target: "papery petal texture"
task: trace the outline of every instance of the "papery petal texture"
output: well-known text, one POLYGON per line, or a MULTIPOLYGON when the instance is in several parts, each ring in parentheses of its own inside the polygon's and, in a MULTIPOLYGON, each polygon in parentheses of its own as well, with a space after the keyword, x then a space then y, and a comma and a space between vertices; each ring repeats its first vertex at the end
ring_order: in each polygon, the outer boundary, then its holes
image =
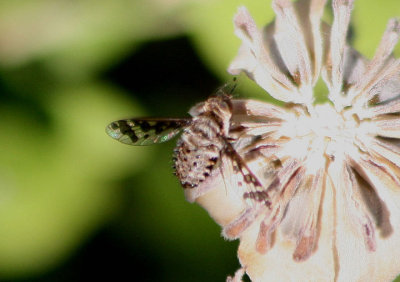
MULTIPOLYGON (((223 161, 211 179, 215 185, 208 184, 186 192, 189 199, 201 203, 223 228, 223 235, 229 239, 240 239, 238 254, 242 267, 253 281, 392 281, 400 272, 400 155, 400 60, 393 57, 393 50, 400 37, 400 22, 396 19, 390 19, 373 59, 367 60, 346 42, 354 2, 350 0, 332 0, 333 20, 331 25, 321 21, 326 0, 274 0, 272 6, 276 14, 275 21, 260 30, 245 7, 240 7, 234 19, 235 34, 243 41, 237 56, 227 70, 232 74, 244 73, 272 96, 286 104, 280 107, 253 100, 233 100, 232 115, 229 133, 234 148, 244 165, 236 167, 229 158, 223 161), (329 102, 315 105, 314 88, 320 76, 327 85, 329 102), (252 179, 230 177, 245 167, 252 179)), ((239 271, 233 279, 239 280, 244 271, 239 271)))

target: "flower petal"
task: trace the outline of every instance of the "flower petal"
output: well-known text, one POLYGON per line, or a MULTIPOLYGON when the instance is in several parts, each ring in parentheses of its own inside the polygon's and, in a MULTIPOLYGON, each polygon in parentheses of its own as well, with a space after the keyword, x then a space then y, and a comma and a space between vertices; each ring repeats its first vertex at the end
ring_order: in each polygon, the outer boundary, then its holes
POLYGON ((237 74, 244 71, 262 87, 271 94, 274 98, 287 102, 290 102, 295 100, 297 92, 295 87, 285 74, 274 64, 270 57, 270 54, 263 43, 262 35, 246 8, 240 7, 234 19, 235 29, 236 34, 243 42, 238 54, 237 58, 233 60, 228 70, 232 74, 237 74))
POLYGON ((330 37, 330 57, 324 69, 326 80, 329 90, 329 99, 335 103, 339 107, 343 84, 344 64, 344 56, 347 36, 347 32, 349 25, 351 12, 353 5, 353 0, 334 0, 333 3, 334 20, 332 25, 330 37))
POLYGON ((284 62, 287 68, 297 85, 307 87, 306 92, 301 94, 307 96, 310 102, 312 99, 312 89, 310 88, 312 85, 312 69, 311 62, 304 36, 293 5, 290 0, 275 0, 272 5, 277 16, 275 22, 275 30, 274 37, 277 47, 284 62))
MULTIPOLYGON (((362 79, 359 79, 355 85, 349 89, 349 96, 352 100, 356 96, 357 103, 361 103, 365 104, 374 96, 374 92, 364 95, 365 92, 372 88, 375 83, 370 83, 376 81, 377 75, 384 67, 387 67, 389 59, 390 59, 395 46, 399 40, 400 34, 400 22, 396 19, 391 19, 388 24, 379 46, 378 47, 373 59, 369 63, 366 71, 363 75, 362 79)), ((381 100, 386 100, 392 98, 392 95, 384 95, 380 92, 381 100)))

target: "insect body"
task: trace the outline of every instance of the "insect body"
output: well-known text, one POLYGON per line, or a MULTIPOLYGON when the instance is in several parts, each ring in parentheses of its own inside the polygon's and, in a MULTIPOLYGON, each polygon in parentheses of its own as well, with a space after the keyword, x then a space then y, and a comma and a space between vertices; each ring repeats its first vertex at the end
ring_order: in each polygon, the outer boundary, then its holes
POLYGON ((220 160, 220 156, 225 152, 227 146, 229 146, 229 131, 232 107, 230 98, 227 96, 210 97, 206 102, 197 105, 191 109, 190 113, 193 117, 190 125, 186 127, 174 151, 175 166, 176 174, 185 188, 191 188, 196 187, 207 178, 220 160))
POLYGON ((106 131, 109 136, 123 143, 131 145, 149 145, 167 141, 183 131, 181 138, 180 138, 174 151, 175 172, 184 188, 194 188, 204 181, 220 163, 222 156, 229 157, 234 165, 236 170, 243 174, 244 179, 250 184, 257 186, 262 186, 255 176, 248 170, 232 144, 235 140, 230 136, 230 132, 232 112, 232 101, 230 96, 224 94, 217 96, 211 97, 207 100, 194 106, 189 112, 192 118, 151 118, 129 119, 116 121, 107 126, 106 131))

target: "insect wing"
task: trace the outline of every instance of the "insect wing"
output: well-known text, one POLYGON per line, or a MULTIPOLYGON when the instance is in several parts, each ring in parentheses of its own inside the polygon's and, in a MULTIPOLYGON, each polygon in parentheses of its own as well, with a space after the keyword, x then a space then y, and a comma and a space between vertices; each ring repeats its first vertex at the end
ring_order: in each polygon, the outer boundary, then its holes
POLYGON ((185 118, 180 119, 168 118, 159 119, 157 118, 141 118, 139 119, 128 119, 115 121, 109 124, 106 128, 106 133, 111 137, 125 144, 142 146, 145 145, 150 145, 165 142, 179 134, 183 127, 187 126, 191 120, 190 118, 185 119, 185 118))

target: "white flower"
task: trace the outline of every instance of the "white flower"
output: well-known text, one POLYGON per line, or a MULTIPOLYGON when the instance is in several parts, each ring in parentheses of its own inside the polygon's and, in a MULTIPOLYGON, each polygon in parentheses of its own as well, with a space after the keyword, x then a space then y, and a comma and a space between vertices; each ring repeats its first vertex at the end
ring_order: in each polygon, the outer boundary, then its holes
POLYGON ((265 103, 249 100, 234 101, 231 129, 232 138, 236 139, 235 148, 248 167, 261 182, 262 188, 244 192, 242 187, 232 187, 231 183, 223 183, 220 176, 228 173, 223 166, 219 177, 210 178, 204 185, 216 187, 212 189, 186 189, 188 199, 200 203, 223 228, 226 238, 240 238, 238 254, 242 268, 233 279, 239 279, 244 269, 253 281, 392 281, 400 271, 400 60, 393 57, 392 52, 400 34, 400 22, 394 19, 390 21, 373 58, 369 61, 347 45, 346 40, 353 0, 333 0, 334 19, 331 27, 321 20, 326 0, 303 0, 293 3, 289 0, 275 0, 272 5, 276 15, 275 21, 260 31, 247 10, 241 6, 234 20, 235 32, 242 42, 238 55, 229 67, 229 72, 233 74, 244 72, 273 97, 288 104, 282 108, 265 103), (314 88, 321 75, 327 87, 329 102, 318 106, 314 101, 314 88), (235 131, 235 126, 241 126, 241 131, 235 131))

